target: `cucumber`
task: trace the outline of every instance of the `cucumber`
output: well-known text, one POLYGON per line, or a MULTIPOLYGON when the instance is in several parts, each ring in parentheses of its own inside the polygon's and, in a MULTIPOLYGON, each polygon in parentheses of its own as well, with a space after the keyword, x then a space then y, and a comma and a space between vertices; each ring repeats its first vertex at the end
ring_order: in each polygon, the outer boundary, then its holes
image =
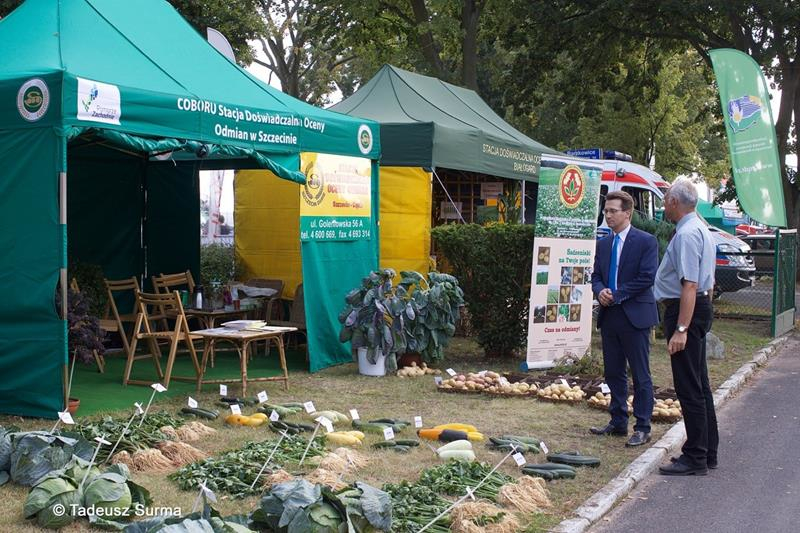
POLYGON ((407 426, 411 425, 410 422, 399 419, 385 418, 381 418, 379 419, 369 420, 369 423, 384 423, 392 425, 400 425, 407 426))
POLYGON ((181 413, 194 415, 194 416, 210 420, 214 420, 218 417, 218 413, 211 411, 203 409, 197 408, 184 407, 181 409, 181 413))
POLYGON ((599 465, 601 461, 598 457, 580 455, 575 452, 568 453, 554 453, 547 456, 547 461, 575 466, 588 466, 595 467, 599 465))

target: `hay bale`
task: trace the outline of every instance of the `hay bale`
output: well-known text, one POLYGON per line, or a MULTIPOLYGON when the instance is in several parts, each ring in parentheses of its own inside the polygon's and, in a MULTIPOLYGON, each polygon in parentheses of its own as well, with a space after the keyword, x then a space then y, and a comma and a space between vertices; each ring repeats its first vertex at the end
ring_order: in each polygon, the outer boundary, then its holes
POLYGON ((149 449, 137 450, 131 457, 131 461, 132 465, 128 465, 130 469, 135 472, 164 472, 174 470, 174 464, 157 449, 147 448, 149 449))
POLYGON ((185 442, 195 442, 201 440, 201 435, 188 425, 177 428, 176 433, 180 441, 185 442))
POLYGON ((204 452, 190 445, 183 442, 168 441, 164 441, 157 444, 156 446, 166 458, 170 460, 174 466, 182 466, 207 457, 204 452))
POLYGON ((514 509, 523 513, 532 513, 539 512, 544 508, 552 506, 544 479, 527 476, 522 476, 514 483, 505 485, 500 489, 497 501, 503 506, 514 509))
POLYGON ((328 470, 321 468, 319 468, 304 476, 307 481, 313 484, 319 484, 327 486, 334 490, 339 490, 349 485, 341 478, 341 473, 328 470))
POLYGON ((280 469, 270 474, 259 478, 262 482, 265 488, 269 488, 274 485, 294 479, 294 476, 282 469, 280 469))
POLYGON ((458 533, 513 533, 520 530, 521 525, 514 515, 493 504, 483 501, 462 503, 454 508, 451 513, 452 520, 451 531, 458 533), (486 521, 486 517, 497 519, 486 521))
POLYGON ((366 465, 369 461, 361 454, 353 450, 342 447, 326 454, 320 459, 314 462, 319 468, 340 474, 344 472, 356 470, 366 465))
POLYGON ((134 464, 131 456, 128 452, 123 450, 114 454, 111 458, 111 464, 125 464, 130 470, 134 470, 134 464))
POLYGON ((217 430, 206 425, 198 421, 191 421, 184 425, 193 431, 201 437, 208 436, 215 434, 217 430))

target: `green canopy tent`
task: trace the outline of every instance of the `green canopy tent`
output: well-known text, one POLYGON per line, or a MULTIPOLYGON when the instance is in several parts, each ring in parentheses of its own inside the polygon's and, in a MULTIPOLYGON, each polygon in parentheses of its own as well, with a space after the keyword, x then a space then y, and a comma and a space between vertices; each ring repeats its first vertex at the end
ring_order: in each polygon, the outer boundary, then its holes
MULTIPOLYGON (((68 357, 66 325, 55 308, 54 295, 59 285, 65 292, 67 254, 103 266, 106 277, 118 278, 197 268, 199 253, 199 206, 196 175, 201 168, 264 168, 281 178, 305 184, 305 176, 299 172, 301 151, 371 158, 375 184, 380 146, 375 124, 315 108, 263 84, 216 51, 163 0, 124 2, 109 0, 29 0, 0 22, 0 202, 0 216, 4 229, 0 243, 0 371, 0 412, 53 418, 64 405, 63 371, 68 357)), ((320 354, 322 366, 351 358, 345 347, 337 342, 337 314, 345 288, 357 285, 362 274, 377 264, 377 238, 368 241, 303 243, 306 294, 314 295, 315 317, 308 317, 310 355, 320 354)))
POLYGON ((474 91, 385 64, 372 79, 351 96, 330 108, 341 113, 373 120, 380 123, 382 145, 381 166, 414 166, 428 168, 448 168, 519 180, 536 181, 541 154, 564 155, 539 143, 515 129, 494 112, 474 91))
POLYGON ((525 188, 525 182, 537 182, 542 154, 564 155, 539 143, 512 127, 493 111, 476 92, 389 65, 384 65, 373 78, 351 96, 330 108, 349 115, 374 120, 380 123, 382 148, 381 163, 381 263, 383 267, 427 271, 431 252, 430 229, 435 220, 458 219, 480 221, 484 215, 497 218, 497 207, 484 194, 483 186, 504 186, 501 179, 522 181, 526 220, 532 220, 536 204, 534 187, 525 188))

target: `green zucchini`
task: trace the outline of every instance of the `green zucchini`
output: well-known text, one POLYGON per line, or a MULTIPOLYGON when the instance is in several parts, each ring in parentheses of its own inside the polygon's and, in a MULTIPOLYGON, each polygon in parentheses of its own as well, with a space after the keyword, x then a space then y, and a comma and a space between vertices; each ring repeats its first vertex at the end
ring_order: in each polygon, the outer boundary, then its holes
POLYGON ((392 448, 397 446, 399 444, 395 441, 391 440, 385 440, 387 441, 382 441, 372 444, 372 447, 375 449, 392 448))
POLYGON ((417 447, 421 444, 418 440, 408 439, 399 439, 395 441, 397 444, 402 446, 417 447))
POLYGON ((551 471, 545 470, 531 469, 523 468, 522 471, 525 475, 542 478, 546 480, 554 480, 554 473, 551 471))
POLYGON ((508 440, 521 442, 527 444, 534 445, 538 447, 540 442, 540 440, 534 437, 526 436, 506 435, 502 435, 500 438, 504 440, 508 440))
POLYGON ((210 420, 214 420, 218 417, 218 413, 211 411, 199 408, 182 407, 181 412, 187 414, 191 414, 198 417, 210 420))
POLYGON ((595 467, 600 465, 600 459, 596 457, 580 455, 576 452, 569 452, 565 453, 554 453, 547 456, 547 461, 575 466, 588 466, 595 467))
POLYGON ((353 420, 351 424, 353 428, 366 433, 372 433, 383 434, 384 429, 388 427, 393 427, 389 424, 383 423, 375 423, 363 422, 360 420, 353 420))
POLYGON ((532 468, 550 470, 564 470, 575 471, 574 467, 565 464, 553 463, 528 463, 522 467, 525 468, 532 468))
POLYGON ((411 450, 409 446, 401 445, 397 445, 391 448, 394 452, 400 453, 407 453, 411 450))

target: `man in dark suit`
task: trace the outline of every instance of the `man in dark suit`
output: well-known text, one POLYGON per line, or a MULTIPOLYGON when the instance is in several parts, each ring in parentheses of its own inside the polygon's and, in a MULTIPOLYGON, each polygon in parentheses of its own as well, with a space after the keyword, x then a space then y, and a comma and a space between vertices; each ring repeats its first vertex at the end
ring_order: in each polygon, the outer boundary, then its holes
POLYGON ((627 379, 626 362, 630 365, 634 388, 633 413, 636 419, 633 433, 625 446, 639 446, 651 441, 650 422, 654 401, 652 381, 649 368, 650 328, 658 323, 658 314, 653 286, 658 264, 658 244, 654 236, 630 226, 633 209, 633 198, 625 192, 615 191, 607 195, 604 210, 607 224, 612 231, 610 235, 598 241, 592 277, 593 292, 600 304, 597 323, 601 331, 605 376, 611 395, 609 410, 611 421, 604 427, 590 429, 592 434, 628 436, 627 379))

